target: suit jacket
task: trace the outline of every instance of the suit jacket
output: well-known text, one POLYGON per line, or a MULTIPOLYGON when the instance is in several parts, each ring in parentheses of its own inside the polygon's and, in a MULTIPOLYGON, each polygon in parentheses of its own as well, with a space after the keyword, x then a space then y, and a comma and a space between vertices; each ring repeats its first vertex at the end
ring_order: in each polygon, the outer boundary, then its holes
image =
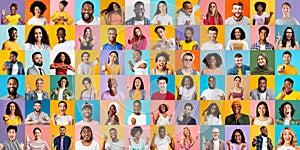
MULTIPOLYGON (((209 141, 208 142, 206 145, 206 150, 214 150, 214 146, 213 139, 209 141)), ((220 139, 219 140, 219 150, 225 150, 226 145, 224 141, 220 139)))
MULTIPOLYGON (((38 69, 35 69, 37 68, 33 65, 32 67, 28 68, 27 73, 27 75, 40 75, 40 73, 38 69)), ((42 72, 45 73, 45 72, 41 67, 42 72)))

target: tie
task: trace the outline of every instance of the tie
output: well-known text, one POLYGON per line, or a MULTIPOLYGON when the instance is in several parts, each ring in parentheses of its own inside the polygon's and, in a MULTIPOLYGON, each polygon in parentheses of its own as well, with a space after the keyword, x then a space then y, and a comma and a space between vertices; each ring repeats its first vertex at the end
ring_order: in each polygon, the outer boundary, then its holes
POLYGON ((40 75, 43 75, 42 70, 42 68, 38 68, 39 70, 40 75))
POLYGON ((63 143, 64 139, 62 138, 61 138, 60 145, 60 150, 64 150, 63 147, 64 149, 63 145, 63 143))

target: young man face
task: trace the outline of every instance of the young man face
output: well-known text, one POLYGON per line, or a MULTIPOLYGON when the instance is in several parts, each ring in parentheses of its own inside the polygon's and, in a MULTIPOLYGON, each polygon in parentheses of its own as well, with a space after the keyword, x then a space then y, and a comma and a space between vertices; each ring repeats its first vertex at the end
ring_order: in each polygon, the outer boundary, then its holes
POLYGON ((259 33, 259 39, 263 41, 266 41, 266 39, 268 36, 267 31, 265 30, 261 30, 259 33))
POLYGON ((183 62, 184 67, 188 68, 192 68, 193 62, 193 57, 189 55, 185 55, 183 58, 182 62, 183 62))
POLYGON ((143 18, 144 16, 145 11, 144 6, 140 4, 141 5, 136 5, 135 10, 134 8, 134 12, 137 18, 143 18))
POLYGON ((12 30, 12 31, 9 35, 11 41, 13 41, 17 40, 18 35, 17 30, 12 30))
POLYGON ((13 55, 15 54, 10 54, 10 58, 9 56, 10 62, 11 62, 15 63, 17 60, 17 56, 13 55))
POLYGON ((64 136, 66 132, 66 128, 61 128, 59 129, 60 135, 60 136, 64 136))
POLYGON ((84 4, 81 10, 82 17, 83 21, 91 21, 93 16, 94 10, 95 9, 93 9, 91 4, 84 4))
POLYGON ((41 104, 39 103, 35 103, 33 108, 34 108, 35 113, 36 112, 40 112, 41 110, 41 104))
POLYGON ((284 54, 283 57, 284 64, 289 65, 291 60, 291 58, 289 54, 284 54))
POLYGON ((209 78, 208 83, 210 89, 214 89, 216 84, 216 82, 214 78, 209 78))
POLYGON ((140 53, 135 51, 133 54, 134 63, 135 62, 139 62, 141 60, 141 56, 140 53))
POLYGON ((209 30, 208 32, 209 40, 215 42, 217 38, 218 32, 216 31, 209 30))
POLYGON ((82 116, 85 118, 91 118, 92 114, 92 110, 90 108, 86 107, 82 109, 82 116))
POLYGON ((266 127, 262 127, 264 128, 260 128, 262 129, 260 130, 262 135, 266 137, 268 136, 268 131, 266 127))
POLYGON ((117 34, 115 30, 110 29, 109 31, 108 29, 108 40, 111 42, 115 42, 117 37, 117 34))
POLYGON ((287 5, 283 5, 282 8, 282 13, 285 14, 290 14, 290 7, 287 5))
POLYGON ((165 132, 166 132, 164 128, 160 128, 162 129, 159 129, 159 134, 160 138, 164 138, 165 136, 165 132))
POLYGON ((243 58, 241 57, 236 57, 234 58, 236 67, 241 68, 241 67, 243 64, 243 58))
POLYGON ((43 61, 42 56, 41 54, 35 54, 33 58, 33 61, 34 65, 41 67, 43 65, 43 61))
POLYGON ((159 38, 162 39, 166 38, 166 31, 164 29, 160 28, 156 30, 156 32, 159 38))
POLYGON ((241 106, 237 104, 236 104, 232 106, 232 110, 234 114, 239 114, 241 110, 241 106))
POLYGON ((259 91, 261 92, 265 92, 267 85, 267 81, 265 80, 259 80, 258 87, 259 91))
POLYGON ((8 82, 7 87, 9 95, 10 94, 16 94, 17 93, 18 85, 17 81, 14 79, 10 79, 8 82))
POLYGON ((186 116, 190 116, 190 115, 192 111, 192 107, 190 106, 185 106, 184 109, 184 113, 186 116))
POLYGON ((135 113, 139 113, 141 109, 141 104, 137 102, 136 101, 133 105, 133 109, 135 113))
POLYGON ((167 87, 167 83, 166 80, 159 80, 158 83, 159 88, 162 92, 163 89, 165 91, 167 87))
POLYGON ((57 30, 57 34, 56 35, 58 39, 59 43, 61 43, 65 41, 65 38, 66 34, 64 30, 57 30))
POLYGON ((243 8, 242 6, 237 5, 233 5, 232 10, 232 14, 233 12, 234 17, 238 18, 242 16, 243 8))

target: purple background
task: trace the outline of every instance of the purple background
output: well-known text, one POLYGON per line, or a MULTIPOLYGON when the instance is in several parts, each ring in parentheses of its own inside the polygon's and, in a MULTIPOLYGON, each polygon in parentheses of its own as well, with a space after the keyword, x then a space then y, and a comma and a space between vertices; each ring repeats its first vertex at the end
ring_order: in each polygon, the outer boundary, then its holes
MULTIPOLYGON (((0 114, 1 118, 3 118, 1 117, 5 114, 6 110, 6 107, 9 102, 11 102, 11 100, 4 100, 0 101, 0 114)), ((25 108, 25 101, 23 100, 15 100, 14 103, 15 101, 18 105, 20 107, 23 118, 22 126, 23 124, 24 126, 24 122, 25 108)), ((1 119, 0 124, 0 126, 5 126, 4 121, 1 119)), ((6 133, 6 130, 5 131, 6 133)))
MULTIPOLYGON (((23 125, 19 125, 21 126, 17 126, 17 134, 16 139, 20 141, 25 144, 24 141, 25 143, 24 138, 25 140, 25 126, 23 125)), ((7 135, 6 128, 7 130, 7 126, 6 125, 2 125, 1 123, 0 128, 1 128, 0 132, 0 135, 3 135, 1 136, 0 137, 0 141, 3 142, 9 139, 7 135)))
POLYGON ((186 100, 177 100, 175 103, 176 108, 175 109, 175 119, 176 125, 178 125, 177 120, 178 116, 182 113, 180 112, 184 113, 184 105, 187 103, 191 103, 193 105, 193 109, 191 113, 191 115, 196 121, 196 125, 199 125, 200 123, 199 117, 200 109, 199 101, 195 100, 196 101, 186 100))
POLYGON ((122 91, 125 95, 126 97, 126 93, 125 89, 126 83, 125 85, 126 81, 125 76, 120 75, 110 76, 105 76, 103 75, 99 78, 101 79, 100 84, 100 99, 101 97, 103 92, 104 92, 109 89, 108 88, 107 80, 109 77, 113 77, 117 79, 118 83, 118 91, 122 91))
POLYGON ((179 36, 179 37, 181 40, 185 40, 184 33, 185 28, 188 27, 192 27, 194 30, 194 34, 192 38, 194 40, 198 42, 198 45, 197 50, 201 49, 199 48, 200 46, 199 47, 200 43, 200 35, 199 30, 200 32, 200 26, 195 26, 197 25, 192 26, 188 25, 179 25, 181 26, 176 26, 175 35, 176 37, 175 38, 179 36))
MULTIPOLYGON (((113 51, 111 50, 103 50, 105 51, 101 51, 100 54, 100 75, 105 75, 103 71, 102 70, 102 65, 105 63, 103 63, 104 61, 107 65, 108 63, 109 57, 109 53, 113 51)), ((118 52, 119 64, 121 66, 122 72, 121 70, 121 75, 124 75, 125 73, 124 55, 125 55, 124 51, 120 50, 113 50, 118 52)))
MULTIPOLYGON (((18 8, 16 12, 18 15, 19 13, 25 22, 25 18, 24 13, 25 13, 24 8, 25 5, 24 0, 2 0, 0 5, 1 9, 1 15, 2 13, 2 9, 4 9, 5 7, 6 11, 6 15, 9 15, 10 13, 10 7, 11 3, 16 3, 18 6, 18 8)), ((21 25, 19 21, 18 23, 20 25, 21 25)))
MULTIPOLYGON (((239 125, 237 126, 233 125, 231 126, 226 126, 225 129, 225 142, 229 141, 231 138, 232 134, 235 129, 241 129, 243 132, 245 137, 245 141, 247 145, 247 148, 245 149, 249 150, 250 148, 250 147, 251 142, 253 141, 250 142, 249 138, 250 138, 250 130, 248 125, 239 125)), ((227 145, 226 143, 226 146, 228 149, 227 145)), ((275 143, 272 144, 275 145, 275 143)), ((251 139, 252 140, 252 138, 251 139)))
POLYGON ((300 7, 300 5, 299 0, 276 0, 276 12, 274 13, 276 13, 275 17, 276 15, 276 19, 279 18, 283 17, 282 16, 282 13, 281 8, 283 3, 286 2, 290 3, 291 7, 291 11, 290 14, 299 21, 300 19, 299 12, 297 12, 297 8, 298 10, 300 7))

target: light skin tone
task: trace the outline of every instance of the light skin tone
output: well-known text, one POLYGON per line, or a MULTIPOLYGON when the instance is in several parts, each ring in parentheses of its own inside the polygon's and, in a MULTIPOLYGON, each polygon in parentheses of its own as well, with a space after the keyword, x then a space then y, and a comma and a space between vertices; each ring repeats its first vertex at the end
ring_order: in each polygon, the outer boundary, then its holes
MULTIPOLYGON (((83 93, 90 94, 90 92, 92 92, 93 87, 92 89, 91 83, 88 83, 90 82, 86 80, 83 82, 83 86, 86 88, 81 92, 83 93)), ((97 98, 98 97, 97 92, 97 90, 93 90, 94 94, 93 92, 95 98, 97 98)), ((80 97, 81 100, 83 98, 81 97, 80 97)), ((80 95, 82 96, 82 94, 80 95)))
MULTIPOLYGON (((211 17, 212 16, 214 16, 216 12, 217 8, 216 4, 215 3, 211 3, 209 9, 211 17)), ((204 20, 207 19, 206 14, 202 14, 202 17, 204 20)))
POLYGON ((284 19, 288 19, 290 17, 290 13, 291 9, 288 5, 283 5, 282 7, 282 11, 283 17, 284 19))
MULTIPOLYGON (((165 4, 161 3, 158 5, 160 11, 160 15, 162 16, 166 16, 167 14, 166 9, 167 11, 167 6, 165 4)), ((158 19, 158 15, 155 15, 154 18, 153 24, 157 24, 155 25, 161 24, 159 20, 158 19)))
POLYGON ((282 47, 282 42, 280 40, 281 36, 279 31, 276 37, 276 43, 275 41, 277 49, 290 49, 288 50, 293 49, 299 49, 299 46, 297 41, 295 41, 295 45, 293 48, 291 45, 291 41, 293 34, 293 30, 291 29, 287 29, 285 32, 287 39, 286 46, 284 47, 282 47))
MULTIPOLYGON (((111 53, 109 56, 109 62, 107 65, 105 61, 103 63, 102 67, 102 71, 105 72, 107 71, 108 67, 112 69, 110 70, 114 70, 114 68, 115 68, 117 64, 115 64, 115 60, 116 61, 118 57, 116 53, 111 53)), ((119 69, 119 72, 117 74, 119 75, 121 73, 119 69)))
MULTIPOLYGON (((66 113, 67 107, 65 103, 60 103, 58 107, 60 114, 57 115, 55 110, 52 117, 52 123, 55 125, 57 125, 56 121, 56 117, 58 117, 58 115, 63 116, 68 115, 66 113)), ((73 125, 74 123, 74 119, 73 119, 69 121, 68 125, 73 125)))
POLYGON ((191 134, 189 129, 188 128, 184 128, 183 131, 183 136, 181 136, 181 140, 176 142, 180 145, 181 148, 185 148, 186 142, 190 142, 189 145, 190 148, 194 146, 195 142, 198 140, 198 136, 197 135, 195 139, 193 138, 192 137, 192 141, 190 141, 189 136, 192 136, 189 134, 191 134))
POLYGON ((157 74, 155 75, 158 75, 173 74, 173 71, 171 69, 167 69, 167 61, 165 56, 159 56, 157 59, 156 64, 156 68, 154 68, 151 70, 151 74, 153 75, 157 74))
POLYGON ((263 56, 259 55, 257 59, 259 60, 257 60, 258 62, 258 66, 261 67, 266 67, 267 65, 266 60, 263 56))
POLYGON ((259 117, 254 117, 256 116, 251 117, 251 125, 255 124, 254 123, 255 118, 256 119, 260 121, 264 121, 263 122, 268 120, 272 120, 271 121, 270 125, 273 125, 274 123, 274 121, 272 117, 267 117, 265 116, 267 109, 265 105, 263 104, 262 104, 258 106, 257 110, 259 114, 259 117))
POLYGON ((177 120, 182 121, 183 121, 184 117, 184 116, 189 117, 190 117, 190 115, 192 111, 192 107, 190 106, 185 106, 184 109, 184 115, 182 112, 180 115, 177 119, 177 120))
POLYGON ((95 37, 96 36, 91 37, 93 38, 91 39, 90 40, 91 34, 92 31, 90 29, 86 29, 86 32, 84 33, 86 37, 82 36, 79 38, 80 43, 82 46, 86 46, 93 47, 95 44, 95 39, 94 41, 95 37), (88 44, 89 41, 89 46, 88 44))
POLYGON ((5 123, 9 120, 13 120, 17 119, 18 116, 15 115, 16 107, 17 106, 13 103, 12 102, 9 106, 10 113, 7 117, 7 115, 3 116, 3 120, 5 123))
MULTIPOLYGON (((234 134, 234 138, 236 142, 236 144, 241 145, 242 145, 241 148, 241 150, 245 150, 247 145, 246 143, 242 143, 241 139, 242 141, 242 136, 239 132, 235 132, 234 134)), ((231 146, 232 143, 229 141, 227 141, 228 148, 229 150, 233 150, 231 146)))
MULTIPOLYGON (((212 130, 213 140, 218 140, 219 138, 220 132, 219 134, 219 129, 217 128, 213 128, 212 130)), ((209 150, 206 148, 206 144, 207 140, 205 136, 203 136, 202 139, 202 149, 205 150, 209 150)))
MULTIPOLYGON (((9 141, 10 141, 14 142, 16 139, 17 132, 13 129, 10 129, 7 133, 7 135, 9 139, 9 141)), ((20 150, 23 150, 24 148, 24 144, 20 144, 18 145, 20 150)), ((1 142, 0 144, 0 149, 2 150, 3 149, 3 145, 1 142)))
POLYGON ((243 11, 243 7, 238 5, 233 5, 232 10, 233 16, 235 20, 239 20, 242 19, 243 15, 242 16, 243 11))
MULTIPOLYGON (((162 40, 163 43, 167 45, 171 45, 173 46, 174 44, 171 38, 167 38, 166 35, 166 31, 164 29, 160 28, 158 29, 157 29, 156 33, 158 37, 162 40)), ((152 49, 162 48, 160 47, 162 47, 161 43, 157 43, 159 44, 154 45, 152 49)))
POLYGON ((239 78, 235 78, 234 81, 234 87, 229 90, 231 91, 229 91, 227 99, 229 100, 233 99, 231 100, 240 100, 244 99, 239 97, 240 98, 233 98, 232 96, 233 92, 236 93, 242 93, 244 92, 244 88, 242 87, 240 87, 241 81, 241 79, 239 78))
MULTIPOLYGON (((289 66, 290 66, 291 56, 288 54, 283 54, 283 59, 284 65, 289 66)), ((285 67, 284 66, 280 66, 278 70, 278 73, 284 73, 285 69, 285 67)))
MULTIPOLYGON (((30 121, 30 118, 26 118, 25 120, 25 124, 32 124, 30 125, 37 124, 48 124, 50 123, 50 119, 48 116, 47 118, 39 119, 41 120, 30 121)), ((34 103, 34 107, 33 105, 34 110, 34 114, 38 116, 39 115, 41 114, 41 110, 42 106, 40 103, 34 103)))

